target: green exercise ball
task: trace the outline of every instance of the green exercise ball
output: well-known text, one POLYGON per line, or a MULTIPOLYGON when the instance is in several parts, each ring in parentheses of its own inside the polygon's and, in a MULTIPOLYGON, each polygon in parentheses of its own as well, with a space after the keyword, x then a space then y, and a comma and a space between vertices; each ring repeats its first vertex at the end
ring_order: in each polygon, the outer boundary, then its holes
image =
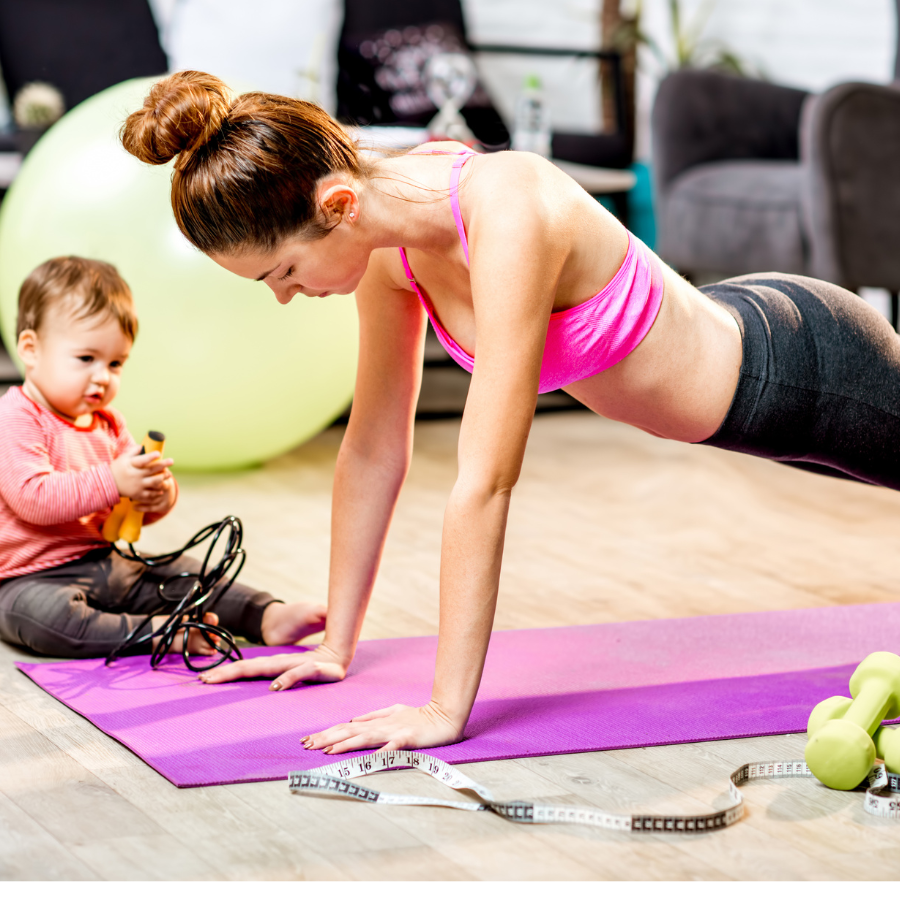
POLYGON ((358 322, 353 296, 296 299, 281 307, 267 287, 227 273, 190 245, 177 229, 170 204, 171 166, 147 166, 125 152, 117 137, 125 117, 140 106, 154 79, 135 79, 107 89, 72 109, 41 138, 27 158, 0 208, 0 325, 7 348, 14 349, 17 300, 20 284, 33 268, 50 257, 72 254, 106 260, 117 267, 133 291, 141 327, 113 406, 124 414, 137 441, 151 428, 167 434, 166 450, 182 470, 222 470, 248 466, 278 455, 318 433, 343 411, 351 399, 357 366, 358 322))

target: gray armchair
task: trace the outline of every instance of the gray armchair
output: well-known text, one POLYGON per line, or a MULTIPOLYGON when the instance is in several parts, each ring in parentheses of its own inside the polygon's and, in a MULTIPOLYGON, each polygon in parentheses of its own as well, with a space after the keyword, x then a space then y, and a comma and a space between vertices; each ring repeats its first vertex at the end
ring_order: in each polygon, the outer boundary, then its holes
POLYGON ((658 250, 664 259, 684 273, 714 273, 723 277, 757 271, 780 271, 822 278, 855 290, 861 286, 887 288, 892 294, 892 319, 896 328, 900 287, 900 55, 892 85, 843 83, 819 95, 771 84, 708 71, 686 70, 671 74, 660 84, 653 110, 653 162, 657 207, 658 250))

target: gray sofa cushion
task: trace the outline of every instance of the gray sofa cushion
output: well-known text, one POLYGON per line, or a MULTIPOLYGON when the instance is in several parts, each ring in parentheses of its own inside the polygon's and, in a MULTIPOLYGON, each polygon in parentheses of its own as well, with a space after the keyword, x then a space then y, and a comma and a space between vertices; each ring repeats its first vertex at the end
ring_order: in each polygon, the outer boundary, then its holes
POLYGON ((801 168, 797 163, 768 160, 708 163, 688 169, 670 183, 662 209, 659 253, 670 263, 683 271, 704 272, 733 275, 756 271, 778 271, 803 275, 807 268, 807 255, 801 222, 801 168))
POLYGON ((777 160, 799 160, 798 138, 801 110, 808 92, 752 79, 737 77, 710 70, 683 69, 669 74, 659 85, 652 113, 652 134, 656 191, 665 195, 671 182, 688 169, 718 161, 777 160))

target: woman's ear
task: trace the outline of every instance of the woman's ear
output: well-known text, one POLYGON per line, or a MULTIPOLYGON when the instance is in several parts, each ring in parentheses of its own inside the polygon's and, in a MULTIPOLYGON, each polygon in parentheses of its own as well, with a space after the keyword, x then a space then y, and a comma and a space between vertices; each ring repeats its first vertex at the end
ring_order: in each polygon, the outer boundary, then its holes
POLYGON ((320 187, 318 200, 325 222, 339 224, 342 220, 347 219, 351 222, 356 222, 359 217, 359 199, 355 190, 348 185, 335 180, 320 187))
POLYGON ((30 368, 35 365, 38 346, 38 337, 36 332, 32 329, 26 329, 21 332, 18 338, 16 351, 18 356, 25 366, 30 368))

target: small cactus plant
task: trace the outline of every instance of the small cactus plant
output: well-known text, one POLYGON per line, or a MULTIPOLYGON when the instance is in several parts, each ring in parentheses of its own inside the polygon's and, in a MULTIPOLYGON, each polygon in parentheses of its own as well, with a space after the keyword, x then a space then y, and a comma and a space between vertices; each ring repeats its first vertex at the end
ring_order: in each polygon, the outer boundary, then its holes
POLYGON ((23 86, 16 94, 13 105, 13 115, 17 126, 24 130, 42 130, 47 128, 60 118, 65 110, 64 100, 59 90, 51 84, 40 82, 32 82, 23 86))

